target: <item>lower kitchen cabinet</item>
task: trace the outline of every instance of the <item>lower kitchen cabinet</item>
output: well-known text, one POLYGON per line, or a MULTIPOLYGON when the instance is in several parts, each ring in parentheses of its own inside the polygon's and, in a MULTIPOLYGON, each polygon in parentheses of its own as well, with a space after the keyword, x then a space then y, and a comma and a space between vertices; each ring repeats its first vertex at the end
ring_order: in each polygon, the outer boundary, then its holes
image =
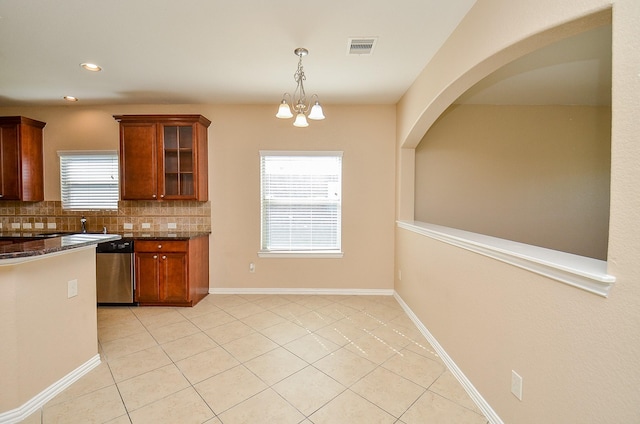
POLYGON ((208 294, 209 288, 208 250, 209 244, 207 235, 186 240, 136 240, 134 246, 136 289, 135 300, 140 305, 185 306, 193 306, 208 294))

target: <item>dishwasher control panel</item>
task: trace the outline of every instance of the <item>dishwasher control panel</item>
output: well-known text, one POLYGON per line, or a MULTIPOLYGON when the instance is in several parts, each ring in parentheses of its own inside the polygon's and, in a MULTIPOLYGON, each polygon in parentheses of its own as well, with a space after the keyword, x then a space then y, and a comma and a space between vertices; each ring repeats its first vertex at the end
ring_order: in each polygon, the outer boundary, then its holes
POLYGON ((125 240, 121 239, 121 240, 112 241, 100 243, 97 246, 97 253, 134 253, 134 245, 133 240, 125 240))

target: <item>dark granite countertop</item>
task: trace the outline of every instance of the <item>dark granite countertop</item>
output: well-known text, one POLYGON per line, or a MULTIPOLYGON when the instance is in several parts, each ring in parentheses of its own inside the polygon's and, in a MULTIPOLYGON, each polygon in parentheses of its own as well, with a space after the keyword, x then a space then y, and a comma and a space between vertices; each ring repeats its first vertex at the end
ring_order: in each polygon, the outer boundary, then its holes
POLYGON ((106 241, 118 240, 123 237, 117 234, 70 234, 58 236, 29 233, 20 234, 12 233, 0 233, 0 242, 3 239, 13 239, 14 243, 0 245, 0 265, 7 260, 15 260, 44 255, 81 247, 93 245, 106 241), (15 241, 18 237, 21 241, 15 241))
POLYGON ((100 233, 40 232, 0 232, 0 263, 6 259, 16 259, 42 255, 104 242, 122 239, 137 240, 186 240, 209 235, 211 231, 203 231, 167 232, 129 232, 104 234, 100 233), (2 244, 2 240, 11 241, 11 244, 2 244))
POLYGON ((123 239, 144 240, 164 240, 168 239, 179 240, 187 240, 199 237, 210 235, 211 231, 163 231, 161 232, 119 232, 123 239))

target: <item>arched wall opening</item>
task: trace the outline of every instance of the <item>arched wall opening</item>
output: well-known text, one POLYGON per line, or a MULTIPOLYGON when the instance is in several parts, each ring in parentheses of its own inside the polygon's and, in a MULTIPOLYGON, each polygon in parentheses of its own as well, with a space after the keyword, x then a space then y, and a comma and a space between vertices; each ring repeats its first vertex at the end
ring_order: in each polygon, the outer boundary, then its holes
MULTIPOLYGON (((416 150, 421 140, 442 129, 442 123, 459 111, 458 105, 451 106, 466 90, 505 65, 540 49, 582 33, 611 25, 612 9, 607 7, 532 34, 499 50, 471 66, 457 78, 437 73, 431 75, 432 81, 428 81, 430 66, 442 68, 452 48, 447 48, 443 57, 435 57, 398 105, 398 130, 397 219, 400 227, 456 244, 463 239, 461 246, 474 250, 476 245, 482 246, 480 252, 606 297, 616 279, 607 273, 607 259, 609 214, 609 190, 611 171, 611 105, 594 113, 587 111, 578 121, 596 123, 573 134, 575 143, 557 156, 554 178, 559 177, 565 169, 587 171, 578 184, 582 188, 587 187, 595 181, 598 188, 595 194, 587 189, 568 199, 563 195, 576 189, 575 183, 557 184, 557 178, 547 183, 563 188, 549 197, 561 202, 548 201, 540 202, 540 198, 546 194, 545 181, 539 182, 536 195, 527 197, 524 202, 516 200, 505 208, 504 199, 510 199, 511 191, 522 189, 522 183, 519 187, 502 190, 502 204, 495 208, 491 196, 482 200, 486 209, 476 208, 476 199, 465 199, 466 204, 454 205, 459 217, 485 219, 482 225, 455 225, 445 219, 435 226, 424 212, 424 204, 430 201, 416 196, 416 190, 424 187, 420 184, 416 185, 416 177, 421 178, 423 169, 433 172, 433 163, 425 165, 420 156, 420 149, 416 150), (563 160, 578 148, 583 135, 597 133, 582 164, 563 167, 563 160), (572 213, 590 208, 594 204, 598 205, 591 215, 581 217, 578 223, 568 230, 569 237, 556 230, 565 228, 567 223, 573 224, 572 213), (531 205, 535 206, 524 220, 513 220, 531 205), (495 214, 494 209, 504 209, 503 214, 495 214), (563 215, 559 220, 553 215, 558 211, 563 215), (549 202, 558 207, 554 210, 548 208, 549 202), (445 87, 437 90, 437 80, 445 87), (409 127, 412 112, 415 120, 409 127), (416 168, 416 152, 420 169, 416 168), (420 104, 425 105, 420 113, 420 104)), ((440 195, 449 188, 446 183, 439 187, 437 177, 431 189, 440 190, 440 195)), ((534 174, 528 174, 522 181, 529 190, 534 174)), ((455 215, 444 207, 438 213, 448 219, 455 215)), ((447 163, 444 167, 465 165, 458 155, 458 162, 447 163)), ((544 156, 537 158, 539 164, 546 165, 544 156)), ((465 178, 476 178, 472 173, 462 178, 463 188, 465 178)), ((495 148, 489 155, 504 154, 495 148)), ((483 166, 491 165, 492 157, 488 157, 483 166)), ((486 192, 491 193, 491 184, 485 183, 486 192)), ((565 121, 575 118, 563 112, 565 121)), ((531 152, 519 152, 520 156, 526 158, 531 152)), ((448 202, 446 196, 434 201, 448 202)), ((454 36, 448 43, 457 44, 454 36)), ((458 124, 454 122, 449 129, 456 128, 458 124)), ((475 156, 481 155, 482 151, 476 151, 475 156)), ((551 142, 551 152, 555 148, 551 142)))
POLYGON ((480 81, 505 65, 543 47, 588 30, 611 24, 611 9, 608 5, 583 16, 544 30, 536 32, 487 55, 479 48, 477 52, 464 40, 458 40, 453 36, 448 42, 454 45, 458 44, 465 49, 454 55, 451 48, 435 56, 398 104, 397 109, 398 121, 397 125, 398 163, 396 206, 396 216, 398 220, 411 221, 415 219, 414 211, 415 169, 415 149, 435 121, 464 93, 480 81), (459 69, 467 69, 456 75, 459 69))
POLYGON ((611 159, 611 25, 604 25, 549 45, 512 62, 486 77, 456 100, 434 123, 415 149, 415 220, 449 227, 602 260, 607 260, 611 159))

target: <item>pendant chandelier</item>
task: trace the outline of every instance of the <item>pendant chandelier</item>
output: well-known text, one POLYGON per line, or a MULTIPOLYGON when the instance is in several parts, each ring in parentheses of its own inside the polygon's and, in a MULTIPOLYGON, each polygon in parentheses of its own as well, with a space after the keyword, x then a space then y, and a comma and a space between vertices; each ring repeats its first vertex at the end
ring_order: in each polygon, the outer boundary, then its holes
POLYGON ((299 58, 297 70, 294 75, 294 79, 297 85, 292 97, 289 93, 284 93, 276 116, 277 118, 286 119, 294 117, 295 112, 295 119, 293 125, 297 127, 306 127, 309 125, 307 119, 318 120, 325 119, 317 94, 312 95, 309 103, 307 103, 306 95, 304 85, 305 76, 302 64, 302 58, 309 53, 307 49, 303 48, 297 48, 293 51, 299 58))

